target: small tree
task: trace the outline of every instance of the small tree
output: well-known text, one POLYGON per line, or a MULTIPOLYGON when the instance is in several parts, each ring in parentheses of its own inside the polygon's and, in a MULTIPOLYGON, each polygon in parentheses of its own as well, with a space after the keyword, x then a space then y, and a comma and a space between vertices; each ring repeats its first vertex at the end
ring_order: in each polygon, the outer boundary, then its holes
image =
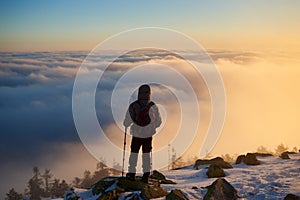
POLYGON ((104 169, 95 171, 93 175, 92 180, 90 184, 90 185, 95 183, 101 179, 110 175, 110 169, 106 168, 104 169))
POLYGON ((60 196, 58 197, 63 197, 67 191, 68 191, 70 186, 67 184, 65 180, 61 180, 63 181, 59 184, 60 191, 59 189, 59 194, 60 196))
POLYGON ((80 187, 81 181, 82 180, 78 177, 75 177, 73 181, 72 182, 73 186, 78 187, 80 187))
POLYGON ((22 194, 17 193, 13 187, 12 189, 10 189, 8 193, 7 192, 5 200, 21 200, 22 198, 22 194))
POLYGON ((42 186, 43 182, 41 178, 40 179, 40 175, 39 168, 38 167, 34 167, 33 170, 34 175, 33 176, 28 182, 29 193, 30 197, 31 200, 40 200, 43 193, 43 190, 41 186, 42 186))
POLYGON ((296 153, 298 152, 298 148, 296 147, 297 146, 293 147, 292 151, 296 153))
POLYGON ((114 160, 113 164, 112 175, 119 175, 121 172, 121 167, 120 163, 119 163, 114 160))
POLYGON ((230 156, 229 154, 224 154, 226 155, 221 155, 221 156, 224 160, 225 161, 229 163, 233 163, 235 161, 234 156, 230 156))
POLYGON ((277 155, 281 155, 283 152, 288 151, 288 147, 281 143, 280 146, 279 144, 275 150, 275 154, 277 155))
POLYGON ((87 170, 84 172, 84 176, 81 183, 81 187, 86 188, 91 188, 89 187, 93 184, 92 175, 91 177, 91 172, 87 170))
POLYGON ((265 147, 261 145, 261 146, 258 147, 257 150, 258 153, 273 153, 270 151, 265 147))
POLYGON ((179 158, 175 160, 172 164, 172 169, 176 169, 179 168, 184 167, 186 163, 184 161, 183 157, 180 156, 179 158))
POLYGON ((172 165, 171 169, 175 169, 176 167, 175 163, 176 159, 177 155, 176 157, 176 152, 173 146, 172 151, 172 158, 171 156, 172 165))
POLYGON ((46 197, 50 195, 50 179, 52 178, 52 174, 50 173, 50 169, 45 169, 44 174, 41 175, 44 180, 45 185, 44 196, 46 196, 46 197))
POLYGON ((54 179, 51 189, 51 192, 52 196, 59 197, 64 197, 65 193, 68 191, 69 187, 69 186, 65 181, 64 179, 61 183, 59 179, 54 179))

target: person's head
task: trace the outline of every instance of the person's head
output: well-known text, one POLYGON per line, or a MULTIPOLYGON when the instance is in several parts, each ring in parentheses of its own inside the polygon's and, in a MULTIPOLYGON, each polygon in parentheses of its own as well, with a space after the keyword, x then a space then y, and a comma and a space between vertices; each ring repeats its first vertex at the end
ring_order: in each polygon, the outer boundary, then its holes
POLYGON ((151 94, 150 86, 146 84, 145 85, 141 85, 138 90, 138 99, 141 100, 148 100, 149 102, 151 94))

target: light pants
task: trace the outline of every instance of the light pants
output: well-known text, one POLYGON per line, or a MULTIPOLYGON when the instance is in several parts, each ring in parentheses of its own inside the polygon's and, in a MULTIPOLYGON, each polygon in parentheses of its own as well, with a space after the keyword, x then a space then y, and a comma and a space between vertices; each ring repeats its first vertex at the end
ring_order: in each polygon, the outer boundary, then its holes
POLYGON ((129 159, 129 165, 128 172, 131 173, 136 173, 136 168, 138 156, 138 152, 139 152, 141 145, 142 147, 142 153, 143 151, 142 158, 142 164, 143 172, 146 173, 146 172, 150 172, 151 168, 150 153, 152 149, 152 137, 146 138, 141 138, 133 137, 131 143, 131 153, 129 159))

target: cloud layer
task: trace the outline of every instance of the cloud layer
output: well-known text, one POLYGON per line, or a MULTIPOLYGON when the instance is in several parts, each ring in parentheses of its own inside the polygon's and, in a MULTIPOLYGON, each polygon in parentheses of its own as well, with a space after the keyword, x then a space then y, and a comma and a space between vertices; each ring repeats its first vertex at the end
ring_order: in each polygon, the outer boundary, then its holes
MULTIPOLYGON (((78 69, 88 52, 48 52, 26 53, 2 53, 0 55, 0 128, 1 132, 0 153, 2 162, 7 164, 0 164, 1 177, 6 177, 15 170, 16 165, 24 166, 25 180, 33 165, 44 166, 48 164, 57 170, 57 174, 61 174, 66 164, 63 160, 70 157, 72 151, 77 152, 84 151, 74 125, 72 113, 72 92, 74 79, 78 69), (59 154, 60 161, 56 162, 59 154)), ((295 138, 299 131, 298 122, 300 110, 298 103, 300 99, 298 94, 299 88, 300 63, 299 56, 275 52, 269 53, 211 50, 209 53, 217 65, 222 75, 225 86, 227 98, 227 115, 222 135, 213 153, 217 154, 228 153, 240 153, 244 151, 252 150, 261 145, 271 148, 281 142, 293 146, 300 138, 295 138), (232 149, 232 141, 243 141, 235 145, 232 149)), ((197 154, 209 122, 210 112, 210 96, 204 81, 182 61, 179 56, 163 51, 145 51, 131 52, 117 59, 106 71, 103 77, 101 85, 97 87, 96 100, 96 108, 99 120, 109 131, 116 132, 108 103, 110 92, 118 80, 126 70, 138 65, 158 63, 171 66, 186 76, 189 81, 196 83, 195 87, 203 114, 199 126, 199 134, 195 139, 188 154, 197 154)), ((86 74, 104 70, 105 59, 111 56, 111 52, 103 52, 103 57, 96 58, 86 69, 86 74)), ((168 102, 169 96, 156 89, 154 93, 159 94, 161 103, 168 102)), ((174 137, 171 126, 166 127, 168 139, 174 137)), ((95 162, 85 151, 80 159, 87 159, 91 163, 95 162)), ((192 61, 193 53, 185 52, 192 61)), ((4 192, 16 185, 7 185, 4 192)), ((118 143, 118 139, 115 135, 111 138, 118 143)), ((73 174, 68 176, 78 176, 81 174, 73 174)), ((167 118, 172 121, 173 117, 167 118)), ((168 111, 172 110, 171 106, 168 111)), ((158 138, 162 138, 161 134, 158 138)))

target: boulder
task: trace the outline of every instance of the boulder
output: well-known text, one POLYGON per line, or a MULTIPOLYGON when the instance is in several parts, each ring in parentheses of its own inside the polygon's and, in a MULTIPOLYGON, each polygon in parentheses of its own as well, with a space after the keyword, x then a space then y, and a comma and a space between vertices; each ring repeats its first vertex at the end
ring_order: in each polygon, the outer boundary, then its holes
POLYGON ((297 152, 295 151, 285 151, 289 154, 297 154, 297 152))
POLYGON ((259 165, 260 163, 257 159, 256 157, 256 153, 247 153, 245 157, 245 155, 239 155, 236 161, 236 164, 239 164, 243 162, 244 163, 248 165, 259 165))
POLYGON ((119 199, 130 200, 139 200, 143 197, 141 197, 139 192, 132 192, 134 193, 126 194, 127 195, 123 194, 125 195, 119 197, 119 199))
POLYGON ((166 196, 168 193, 164 188, 158 187, 152 187, 149 185, 145 185, 141 191, 141 197, 146 200, 152 199, 154 198, 158 198, 166 196))
POLYGON ((285 159, 290 159, 289 154, 288 156, 288 152, 283 152, 280 156, 280 158, 285 159))
MULTIPOLYGON (((142 198, 148 200, 146 199, 158 198, 166 196, 169 193, 164 189, 162 188, 158 185, 154 185, 146 183, 145 184, 139 176, 135 181, 134 181, 127 179, 123 177, 107 177, 105 178, 100 180, 95 184, 92 187, 92 191, 94 195, 101 194, 98 198, 97 200, 113 200, 117 199, 122 196, 126 192, 130 192, 129 197, 127 194, 126 199, 137 200, 142 198)), ((72 200, 74 199, 70 199, 68 200, 72 200)))
POLYGON ((217 180, 213 182, 210 186, 207 186, 208 190, 204 197, 204 200, 233 200, 238 199, 238 197, 236 189, 228 182, 224 179, 222 178, 218 178, 217 180))
POLYGON ((150 177, 150 178, 160 180, 166 180, 166 177, 161 173, 156 170, 154 170, 151 176, 150 177))
POLYGON ((125 189, 125 191, 133 191, 142 190, 147 184, 140 180, 136 180, 134 181, 124 178, 123 179, 119 179, 117 183, 118 187, 125 189))
POLYGON ((247 153, 247 155, 245 157, 243 162, 248 165, 259 165, 260 163, 257 159, 255 154, 253 153, 247 153))
POLYGON ((94 195, 99 194, 103 192, 117 181, 119 179, 116 177, 106 177, 108 178, 104 178, 100 180, 91 187, 92 188, 92 192, 94 195))
POLYGON ((77 195, 74 190, 73 188, 70 188, 67 192, 64 198, 64 200, 77 200, 81 197, 77 196, 77 195))
POLYGON ((166 178, 164 175, 156 170, 155 169, 150 177, 152 179, 154 179, 159 180, 161 184, 177 184, 171 180, 167 179, 166 178))
POLYGON ((181 190, 175 189, 176 190, 172 190, 166 197, 166 200, 188 200, 188 199, 183 193, 181 190))
POLYGON ((209 165, 214 164, 219 166, 225 169, 232 168, 231 164, 228 164, 230 163, 224 161, 224 159, 220 157, 218 157, 208 160, 203 159, 205 160, 197 159, 194 165, 194 168, 197 169, 201 165, 209 165))
POLYGON ((113 190, 112 190, 105 192, 98 198, 96 199, 99 200, 114 200, 118 199, 119 195, 120 195, 116 189, 115 189, 113 190))
POLYGON ((244 160, 245 159, 245 155, 239 155, 237 158, 235 163, 237 164, 241 164, 244 160))
POLYGON ((224 177, 225 177, 225 173, 223 169, 223 168, 218 165, 213 164, 211 165, 210 165, 206 173, 206 174, 208 177, 209 178, 224 177))
POLYGON ((289 194, 283 199, 286 200, 300 200, 300 196, 298 196, 293 194, 289 194))
POLYGON ((269 157, 274 155, 270 153, 258 153, 259 152, 255 153, 256 156, 265 157, 269 157))

